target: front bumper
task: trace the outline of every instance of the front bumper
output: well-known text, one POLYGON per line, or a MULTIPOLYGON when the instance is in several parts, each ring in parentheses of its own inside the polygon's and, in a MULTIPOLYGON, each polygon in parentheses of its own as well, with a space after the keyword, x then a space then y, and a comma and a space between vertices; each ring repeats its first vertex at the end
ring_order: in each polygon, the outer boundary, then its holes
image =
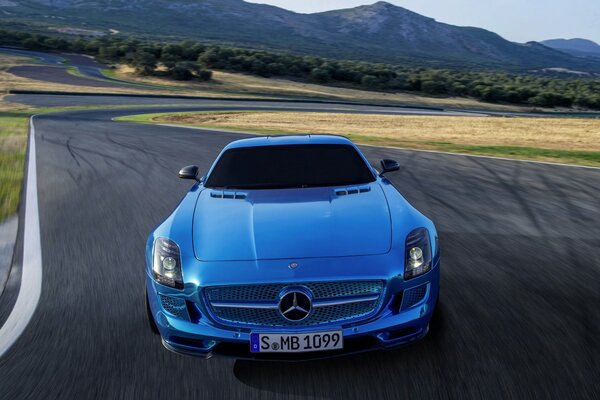
POLYGON ((402 292, 406 293, 413 288, 427 286, 427 291, 421 300, 405 309, 397 305, 397 293, 388 293, 376 314, 369 319, 351 324, 274 328, 265 327, 260 329, 236 328, 222 325, 213 320, 208 312, 204 313, 202 307, 196 307, 190 312, 196 315, 188 320, 174 315, 164 309, 159 296, 181 296, 181 292, 158 284, 148 275, 146 282, 150 308, 161 335, 163 344, 168 349, 178 353, 209 358, 214 355, 224 355, 238 358, 284 360, 299 360, 324 358, 344 355, 379 349, 393 349, 421 339, 427 334, 430 320, 437 302, 439 290, 439 262, 431 271, 402 285, 402 292), (337 351, 292 354, 288 353, 282 354, 275 353, 259 354, 250 352, 250 332, 283 332, 292 333, 325 331, 338 329, 342 331, 344 338, 344 349, 337 351))

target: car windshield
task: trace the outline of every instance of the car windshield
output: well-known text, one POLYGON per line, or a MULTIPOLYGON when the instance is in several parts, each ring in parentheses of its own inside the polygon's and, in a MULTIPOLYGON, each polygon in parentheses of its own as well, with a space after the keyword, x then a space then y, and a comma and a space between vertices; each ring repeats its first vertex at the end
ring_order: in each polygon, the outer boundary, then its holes
POLYGON ((314 144, 312 145, 283 145, 235 148, 225 151, 217 162, 206 183, 205 187, 232 189, 264 189, 336 186, 354 185, 375 181, 372 171, 354 147, 341 144, 314 144))

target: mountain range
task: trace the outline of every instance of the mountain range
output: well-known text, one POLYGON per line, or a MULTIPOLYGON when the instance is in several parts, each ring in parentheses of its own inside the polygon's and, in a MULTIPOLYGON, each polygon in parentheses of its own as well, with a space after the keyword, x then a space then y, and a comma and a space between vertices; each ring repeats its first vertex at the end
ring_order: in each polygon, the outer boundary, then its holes
POLYGON ((551 68, 564 68, 600 72, 600 66, 597 60, 579 57, 572 52, 535 42, 522 44, 509 41, 494 33, 480 28, 455 26, 443 23, 400 7, 384 2, 347 9, 309 14, 300 14, 273 6, 250 3, 239 0, 0 0, 1 27, 5 28, 17 25, 47 29, 70 28, 118 32, 124 35, 132 35, 164 40, 190 38, 249 47, 276 49, 335 58, 343 58, 432 67, 490 68, 510 70, 525 70, 551 68))
POLYGON ((548 47, 556 49, 578 57, 591 57, 600 58, 600 45, 590 40, 578 38, 572 39, 557 39, 542 41, 541 43, 548 47))

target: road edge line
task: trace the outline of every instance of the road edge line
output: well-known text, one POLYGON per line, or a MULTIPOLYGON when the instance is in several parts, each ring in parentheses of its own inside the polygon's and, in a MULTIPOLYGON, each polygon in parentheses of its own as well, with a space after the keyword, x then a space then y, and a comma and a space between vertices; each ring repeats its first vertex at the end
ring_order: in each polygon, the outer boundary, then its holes
POLYGON ((249 131, 237 130, 220 129, 204 127, 191 126, 187 125, 165 124, 152 124, 155 125, 166 127, 180 128, 198 130, 213 132, 231 133, 238 134, 257 136, 269 136, 267 135, 249 131))
POLYGON ((0 358, 4 355, 18 339, 25 330, 32 318, 40 299, 42 286, 42 261, 37 183, 37 172, 35 138, 34 115, 30 119, 30 131, 27 174, 23 245, 23 255, 21 284, 16 302, 9 316, 0 330, 0 358))

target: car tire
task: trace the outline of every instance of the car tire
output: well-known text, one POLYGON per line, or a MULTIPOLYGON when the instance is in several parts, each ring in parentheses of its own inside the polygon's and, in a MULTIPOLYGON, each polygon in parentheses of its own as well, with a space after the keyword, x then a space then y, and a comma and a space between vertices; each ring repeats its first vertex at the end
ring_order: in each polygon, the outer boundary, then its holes
POLYGON ((147 319, 151 330, 153 334, 158 335, 160 334, 156 323, 151 311, 149 303, 147 291, 146 290, 145 303, 146 303, 147 319))
POLYGON ((428 326, 428 331, 427 340, 430 342, 437 342, 441 341, 444 331, 444 308, 440 298, 439 297, 434 308, 431 319, 428 326))

